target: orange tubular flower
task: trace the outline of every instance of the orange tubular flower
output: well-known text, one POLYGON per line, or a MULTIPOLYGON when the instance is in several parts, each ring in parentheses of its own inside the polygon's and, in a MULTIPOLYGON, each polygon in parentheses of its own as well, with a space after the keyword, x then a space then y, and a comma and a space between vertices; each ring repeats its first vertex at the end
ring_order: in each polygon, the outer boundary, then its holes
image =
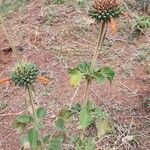
POLYGON ((117 25, 114 19, 111 17, 110 20, 110 22, 112 33, 116 33, 117 31, 117 25))
POLYGON ((10 81, 10 78, 4 78, 6 79, 1 79, 0 81, 0 85, 2 83, 6 83, 10 81))
POLYGON ((122 9, 119 2, 116 0, 93 0, 93 4, 91 10, 89 12, 89 16, 90 16, 96 20, 97 22, 101 22, 110 23, 111 27, 113 33, 116 33, 117 29, 117 25, 115 21, 114 20, 120 16, 121 13, 122 15, 122 9))
POLYGON ((37 76, 37 78, 36 79, 43 82, 44 84, 48 84, 49 82, 50 81, 46 78, 42 76, 37 76))

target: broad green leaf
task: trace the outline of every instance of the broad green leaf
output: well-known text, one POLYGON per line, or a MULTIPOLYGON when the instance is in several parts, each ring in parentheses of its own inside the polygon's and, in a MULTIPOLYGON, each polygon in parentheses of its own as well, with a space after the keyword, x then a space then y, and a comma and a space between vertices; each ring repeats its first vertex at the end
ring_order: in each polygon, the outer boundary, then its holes
POLYGON ((27 124, 23 123, 21 123, 15 120, 12 125, 14 129, 15 128, 16 129, 18 133, 22 132, 26 127, 27 124))
POLYGON ((89 73, 90 73, 90 63, 86 62, 83 62, 77 65, 77 69, 82 73, 84 74, 89 73))
POLYGON ((85 129, 91 124, 92 120, 91 114, 87 111, 86 107, 83 107, 82 110, 81 109, 79 116, 80 120, 79 124, 80 122, 79 126, 79 129, 85 129))
POLYGON ((71 70, 69 73, 70 77, 70 83, 71 85, 76 87, 81 81, 82 79, 82 74, 79 70, 73 69, 75 70, 71 70))
POLYGON ((17 119, 17 122, 23 123, 27 123, 25 124, 32 122, 33 120, 32 116, 30 115, 25 114, 17 116, 16 121, 17 119))
POLYGON ((104 82, 105 78, 102 74, 101 71, 96 71, 98 72, 94 72, 93 75, 94 79, 100 83, 102 84, 104 82))
POLYGON ((70 109, 66 106, 62 108, 59 113, 58 117, 63 119, 64 121, 68 121, 68 119, 70 119, 73 114, 74 113, 70 110, 68 110, 70 109))
POLYGON ((28 136, 26 135, 21 135, 19 139, 20 145, 21 145, 21 149, 26 150, 26 149, 30 149, 30 144, 28 140, 28 136))
POLYGON ((55 122, 54 126, 58 131, 62 131, 64 128, 64 123, 65 123, 63 119, 62 118, 58 118, 55 122))
POLYGON ((114 128, 112 122, 111 123, 108 119, 104 119, 102 120, 98 120, 96 123, 96 125, 98 133, 98 137, 104 136, 105 134, 110 133, 114 131, 114 128))
POLYGON ((111 83, 113 79, 115 75, 115 74, 114 70, 112 68, 105 66, 107 67, 103 67, 101 70, 101 74, 108 79, 109 79, 109 80, 111 83))
POLYGON ((58 135, 58 136, 53 137, 50 143, 48 150, 61 150, 61 145, 63 141, 64 137, 62 135, 58 135))
POLYGON ((28 136, 23 134, 23 135, 20 136, 19 141, 21 146, 23 146, 28 140, 28 136))
POLYGON ((33 128, 29 130, 28 135, 28 140, 29 138, 30 145, 33 150, 37 150, 38 144, 38 131, 35 129, 33 128))
POLYGON ((41 107, 37 109, 37 116, 40 120, 41 119, 46 116, 46 109, 42 107, 41 107))

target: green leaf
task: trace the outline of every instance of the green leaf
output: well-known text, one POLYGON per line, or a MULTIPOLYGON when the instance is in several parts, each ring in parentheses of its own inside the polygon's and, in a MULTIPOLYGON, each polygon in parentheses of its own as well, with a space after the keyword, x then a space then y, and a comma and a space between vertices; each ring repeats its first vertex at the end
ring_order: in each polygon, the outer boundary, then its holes
POLYGON ((71 110, 78 113, 79 112, 81 111, 81 105, 78 103, 75 104, 71 106, 71 110))
POLYGON ((65 123, 63 119, 62 118, 58 118, 55 122, 54 126, 58 131, 62 131, 64 128, 64 123, 65 123))
POLYGON ((71 69, 69 73, 70 77, 70 84, 75 87, 81 82, 82 78, 82 74, 79 70, 73 69, 72 70, 71 69))
POLYGON ((17 116, 16 120, 21 123, 25 123, 25 124, 29 123, 33 121, 33 119, 31 115, 24 114, 22 115, 17 116))
POLYGON ((68 110, 70 109, 66 106, 62 108, 59 113, 58 117, 63 119, 64 121, 68 121, 68 119, 70 119, 73 114, 74 113, 70 110, 68 110))
POLYGON ((95 139, 89 138, 88 138, 85 143, 85 150, 95 150, 96 146, 96 144, 94 140, 95 139))
POLYGON ((90 63, 86 62, 83 62, 77 65, 77 69, 82 73, 84 74, 89 73, 90 73, 90 63))
POLYGON ((40 129, 44 128, 44 125, 42 121, 40 121, 39 123, 38 121, 37 127, 40 129))
POLYGON ((108 79, 109 79, 109 80, 111 83, 113 79, 115 75, 115 74, 114 70, 112 68, 105 66, 107 67, 103 67, 101 70, 101 74, 108 79))
POLYGON ((75 144, 79 138, 80 137, 76 136, 72 135, 73 136, 69 136, 69 143, 71 144, 75 144))
POLYGON ((37 109, 37 116, 40 120, 41 119, 46 116, 46 109, 42 107, 41 107, 37 109))
POLYGON ((93 75, 94 79, 100 83, 102 84, 104 82, 105 78, 102 74, 101 71, 96 71, 98 72, 94 72, 93 75))
POLYGON ((21 135, 19 139, 19 142, 22 147, 28 140, 28 136, 26 135, 21 135))
POLYGON ((91 124, 92 120, 91 114, 89 113, 85 107, 83 107, 82 110, 81 110, 79 115, 80 121, 79 129, 85 129, 91 124))
POLYGON ((93 107, 92 103, 88 100, 86 106, 85 106, 88 113, 92 113, 91 112, 93 108, 93 107))
POLYGON ((78 139, 80 140, 76 141, 76 149, 79 150, 95 150, 96 149, 96 145, 95 140, 94 138, 85 138, 82 140, 78 139))
POLYGON ((23 123, 21 123, 15 120, 12 125, 14 129, 15 128, 16 129, 18 133, 20 133, 25 129, 27 124, 23 123))
POLYGON ((21 135, 19 139, 20 144, 21 146, 21 150, 31 149, 30 148, 30 144, 28 140, 28 136, 26 135, 21 135))
POLYGON ((105 134, 110 133, 114 131, 114 128, 112 122, 111 123, 108 119, 104 119, 102 120, 98 120, 100 121, 96 122, 96 125, 98 133, 98 137, 104 136, 105 134))
POLYGON ((54 0, 54 3, 57 4, 62 4, 66 1, 62 0, 54 0))
POLYGON ((46 143, 49 141, 51 134, 48 134, 43 138, 43 142, 46 143))
POLYGON ((36 129, 32 128, 33 129, 30 129, 28 133, 28 137, 30 144, 30 145, 33 150, 37 150, 38 142, 38 131, 36 129))
POLYGON ((58 135, 58 136, 53 137, 50 143, 48 150, 61 150, 61 144, 63 141, 64 137, 62 135, 58 135))

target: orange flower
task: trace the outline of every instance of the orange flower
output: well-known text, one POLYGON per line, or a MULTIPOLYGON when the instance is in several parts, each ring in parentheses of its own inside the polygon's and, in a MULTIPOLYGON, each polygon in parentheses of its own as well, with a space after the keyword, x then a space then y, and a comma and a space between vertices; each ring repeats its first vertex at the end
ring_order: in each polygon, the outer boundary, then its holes
POLYGON ((37 80, 41 81, 45 84, 48 84, 49 82, 50 81, 46 78, 41 76, 37 76, 37 80))
POLYGON ((119 3, 115 0, 94 0, 94 2, 93 7, 97 10, 103 11, 104 10, 108 10, 119 6, 119 3))
POLYGON ((0 82, 0 84, 3 83, 9 82, 10 80, 10 78, 4 78, 6 79, 1 79, 0 82))
MULTIPOLYGON (((41 76, 38 76, 36 79, 43 82, 44 84, 48 84, 49 82, 50 81, 46 78, 41 76)), ((5 78, 0 80, 0 85, 2 83, 6 83, 10 81, 11 80, 8 76, 8 78, 5 78)))
POLYGON ((117 31, 117 25, 114 19, 111 17, 110 20, 111 29, 113 33, 116 33, 117 31))

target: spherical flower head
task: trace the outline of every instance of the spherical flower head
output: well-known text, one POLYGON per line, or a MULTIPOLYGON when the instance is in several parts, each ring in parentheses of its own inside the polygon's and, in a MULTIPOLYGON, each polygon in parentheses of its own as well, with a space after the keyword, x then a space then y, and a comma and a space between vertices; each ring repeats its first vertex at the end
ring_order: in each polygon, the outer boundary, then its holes
POLYGON ((120 7, 120 6, 119 2, 118 4, 116 0, 94 0, 92 7, 92 10, 89 11, 89 16, 91 16, 91 17, 96 19, 98 21, 102 21, 102 20, 106 22, 109 21, 110 21, 111 18, 116 18, 120 16, 118 15, 120 15, 122 11, 120 7))
POLYGON ((20 62, 16 64, 11 73, 11 81, 16 85, 18 85, 22 87, 27 87, 32 85, 35 81, 38 75, 38 69, 36 65, 28 62, 20 62))

